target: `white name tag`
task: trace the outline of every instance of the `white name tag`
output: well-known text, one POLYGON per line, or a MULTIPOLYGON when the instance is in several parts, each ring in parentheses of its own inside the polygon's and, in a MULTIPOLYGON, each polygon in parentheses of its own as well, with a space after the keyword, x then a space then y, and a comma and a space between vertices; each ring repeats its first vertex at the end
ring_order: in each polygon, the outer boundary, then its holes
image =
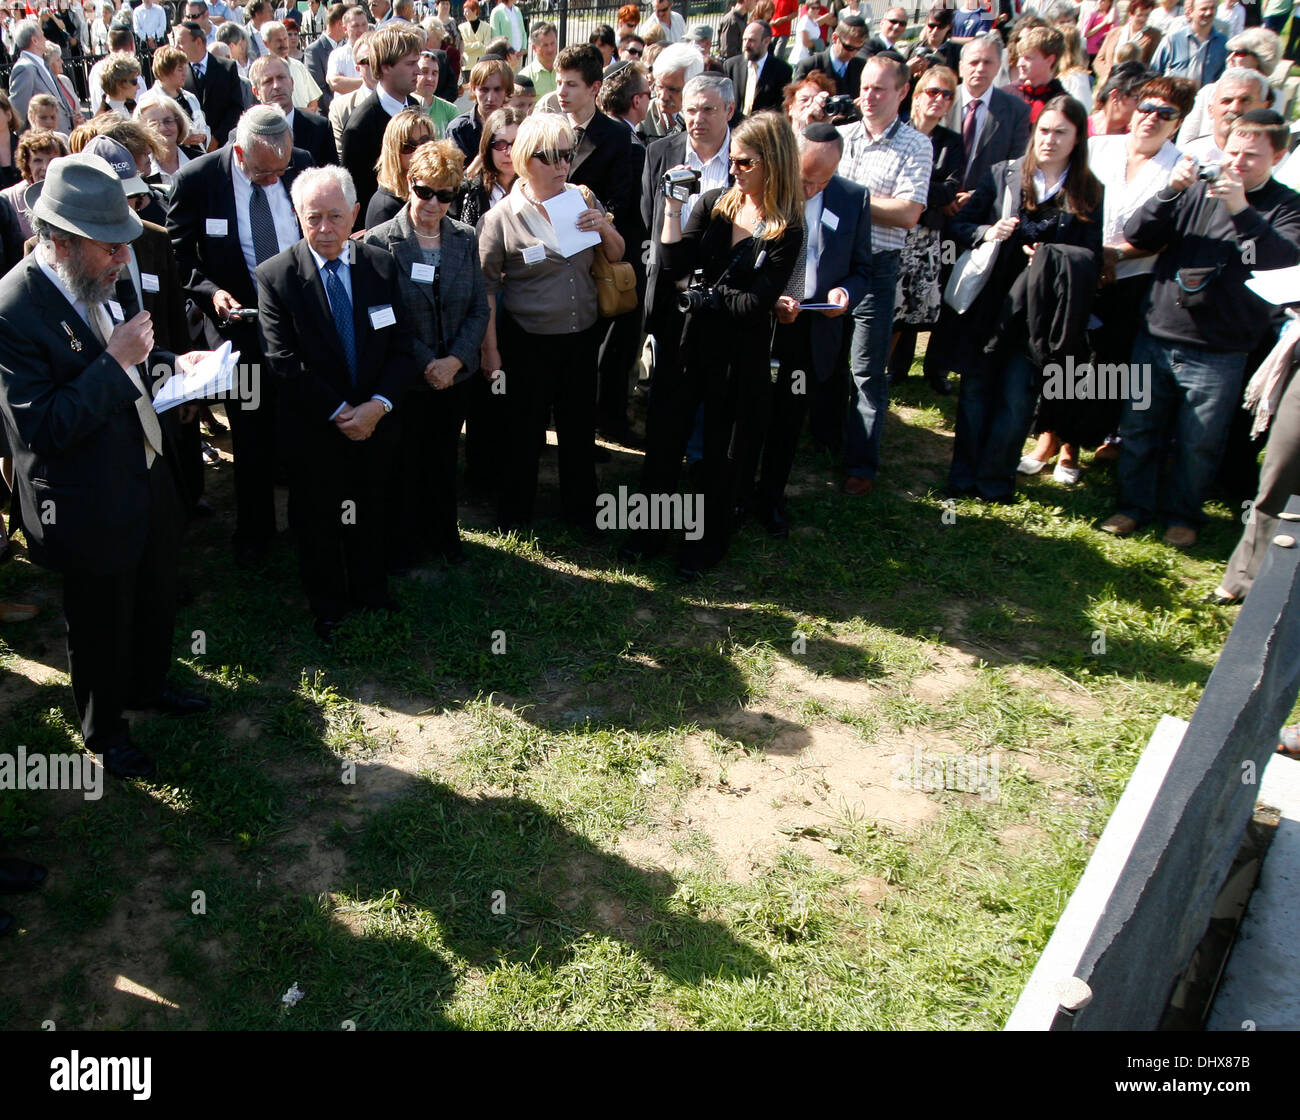
POLYGON ((224 219, 212 219, 210 218, 205 220, 205 233, 207 236, 224 237, 228 235, 228 221, 224 219))
POLYGON ((837 230, 839 223, 839 217, 831 211, 823 209, 821 221, 827 228, 833 232, 837 230))
POLYGON ((423 263, 412 263, 411 277, 414 282, 425 282, 432 283, 436 277, 437 271, 435 266, 423 263))
POLYGON ((539 263, 545 259, 546 251, 545 246, 541 244, 537 244, 523 249, 522 254, 524 262, 529 265, 539 263))
POLYGON ((110 314, 114 321, 120 323, 124 321, 124 312, 119 302, 114 300, 107 300, 107 304, 110 314))
POLYGON ((157 293, 161 290, 158 275, 141 272, 141 285, 144 292, 157 293))
POLYGON ((372 307, 368 309, 372 327, 377 330, 396 324, 395 312, 390 304, 378 307, 372 307))

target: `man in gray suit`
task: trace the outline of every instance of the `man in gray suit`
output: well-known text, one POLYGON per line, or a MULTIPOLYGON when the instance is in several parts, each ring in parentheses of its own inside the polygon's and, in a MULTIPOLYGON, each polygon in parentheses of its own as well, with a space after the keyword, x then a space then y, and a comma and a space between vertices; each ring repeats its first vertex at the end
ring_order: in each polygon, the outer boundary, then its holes
POLYGON ((966 159, 962 188, 971 192, 993 164, 1022 157, 1026 153, 1030 132, 1029 106, 1020 99, 992 86, 1001 62, 1001 48, 996 35, 985 35, 971 40, 962 48, 960 66, 962 83, 945 124, 962 136, 966 159))
POLYGON ((39 93, 47 93, 56 100, 59 114, 59 131, 69 133, 73 126, 70 112, 57 80, 45 64, 43 56, 46 46, 46 40, 39 24, 33 20, 25 20, 19 24, 14 33, 14 45, 17 58, 10 76, 9 96, 11 104, 21 117, 26 120, 28 104, 33 96, 39 93))

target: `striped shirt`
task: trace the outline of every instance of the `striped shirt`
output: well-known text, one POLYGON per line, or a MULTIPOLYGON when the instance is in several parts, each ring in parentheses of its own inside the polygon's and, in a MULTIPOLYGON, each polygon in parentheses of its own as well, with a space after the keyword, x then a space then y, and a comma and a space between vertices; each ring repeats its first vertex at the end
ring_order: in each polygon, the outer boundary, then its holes
MULTIPOLYGON (((933 150, 930 138, 898 118, 882 136, 873 140, 867 132, 863 120, 839 128, 844 144, 844 149, 837 173, 866 187, 872 198, 905 200, 926 206, 933 160, 933 150)), ((872 252, 900 251, 905 245, 907 233, 906 229, 872 223, 872 252)))

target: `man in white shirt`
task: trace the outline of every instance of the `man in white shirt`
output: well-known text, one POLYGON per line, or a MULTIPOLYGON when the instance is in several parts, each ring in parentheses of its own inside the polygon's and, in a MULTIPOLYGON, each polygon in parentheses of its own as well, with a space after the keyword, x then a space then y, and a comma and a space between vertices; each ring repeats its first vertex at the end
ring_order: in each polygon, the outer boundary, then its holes
POLYGON ((652 27, 658 25, 664 33, 664 43, 669 44, 684 41, 686 34, 686 26, 684 18, 673 9, 672 0, 654 0, 654 14, 645 20, 637 27, 638 34, 646 35, 652 27))
POLYGON ((1213 126, 1211 134, 1181 145, 1182 152, 1203 162, 1222 162, 1225 158, 1224 148, 1234 122, 1247 111, 1269 108, 1270 87, 1264 75, 1245 68, 1230 68, 1219 78, 1208 106, 1208 112, 1213 126))
POLYGON ((136 38, 146 51, 151 52, 164 42, 167 30, 167 17, 163 8, 152 0, 145 0, 136 8, 132 19, 132 25, 136 38))
POLYGON ((362 88, 363 82, 353 57, 353 50, 358 39, 369 30, 370 25, 364 8, 358 5, 349 8, 345 14, 343 26, 348 40, 331 52, 327 66, 327 83, 335 94, 349 93, 362 88))
POLYGON ((282 60, 288 68, 293 84, 293 105, 315 112, 317 103, 322 91, 315 82, 304 63, 290 56, 288 31, 285 25, 277 21, 269 21, 264 24, 262 33, 268 54, 282 60))

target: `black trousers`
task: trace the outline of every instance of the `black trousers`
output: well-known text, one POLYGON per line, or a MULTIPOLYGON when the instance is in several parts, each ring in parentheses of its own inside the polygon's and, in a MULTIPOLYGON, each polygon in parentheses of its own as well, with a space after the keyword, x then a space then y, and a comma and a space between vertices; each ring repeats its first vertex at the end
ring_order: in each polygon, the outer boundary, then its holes
POLYGON ((500 523, 506 529, 526 526, 533 520, 540 455, 545 442, 549 416, 553 410, 558 441, 561 498, 565 519, 575 525, 594 528, 596 487, 594 456, 596 401, 597 350, 606 325, 600 319, 589 329, 573 334, 543 336, 526 334, 499 304, 497 316, 498 343, 507 381, 504 395, 504 427, 500 449, 504 465, 498 511, 500 523))
POLYGON ((504 417, 505 403, 502 394, 494 393, 491 380, 480 372, 470 379, 466 402, 465 435, 466 478, 471 488, 495 495, 500 490, 502 471, 501 448, 505 421, 504 417))
POLYGON ((843 424, 844 385, 838 371, 820 382, 814 377, 809 313, 803 313, 792 324, 778 325, 774 339, 773 353, 780 363, 770 409, 770 417, 762 450, 761 468, 754 496, 761 503, 783 508, 785 491, 793 465, 804 420, 811 410, 814 417, 814 432, 843 424), (796 381, 794 374, 803 370, 803 379, 796 381))
POLYGON ((149 698, 161 689, 171 662, 179 544, 183 515, 173 473, 166 461, 158 458, 149 471, 150 524, 141 557, 133 567, 110 573, 86 569, 70 569, 64 573, 63 592, 70 674, 84 741, 95 754, 127 738, 128 726, 122 712, 135 698, 149 698))
POLYGON ((772 388, 769 357, 770 327, 762 328, 761 348, 752 337, 740 345, 733 321, 727 316, 708 314, 708 319, 691 323, 692 336, 685 345, 682 374, 666 387, 657 384, 655 392, 668 391, 648 444, 642 485, 647 495, 676 493, 681 464, 701 404, 704 409, 703 538, 687 545, 705 564, 715 563, 726 554, 732 533, 742 464, 755 464, 771 408, 772 388))
POLYGON ((378 608, 387 604, 387 495, 398 445, 397 432, 380 430, 392 417, 386 415, 368 440, 353 442, 333 428, 301 443, 293 462, 290 501, 291 518, 297 539, 300 573, 312 612, 319 619, 339 621, 353 607, 378 608))
POLYGON ((234 462, 234 482, 236 509, 235 542, 262 546, 269 545, 276 532, 274 489, 276 466, 278 385, 273 377, 264 376, 259 379, 260 397, 257 408, 245 408, 242 402, 232 399, 226 402, 227 415, 230 421, 234 462))
POLYGON ((400 433, 393 480, 388 489, 389 500, 390 556, 401 563, 414 562, 427 553, 454 550, 459 542, 456 472, 460 432, 466 418, 476 378, 470 378, 441 390, 412 390, 385 422, 395 421, 400 433))

